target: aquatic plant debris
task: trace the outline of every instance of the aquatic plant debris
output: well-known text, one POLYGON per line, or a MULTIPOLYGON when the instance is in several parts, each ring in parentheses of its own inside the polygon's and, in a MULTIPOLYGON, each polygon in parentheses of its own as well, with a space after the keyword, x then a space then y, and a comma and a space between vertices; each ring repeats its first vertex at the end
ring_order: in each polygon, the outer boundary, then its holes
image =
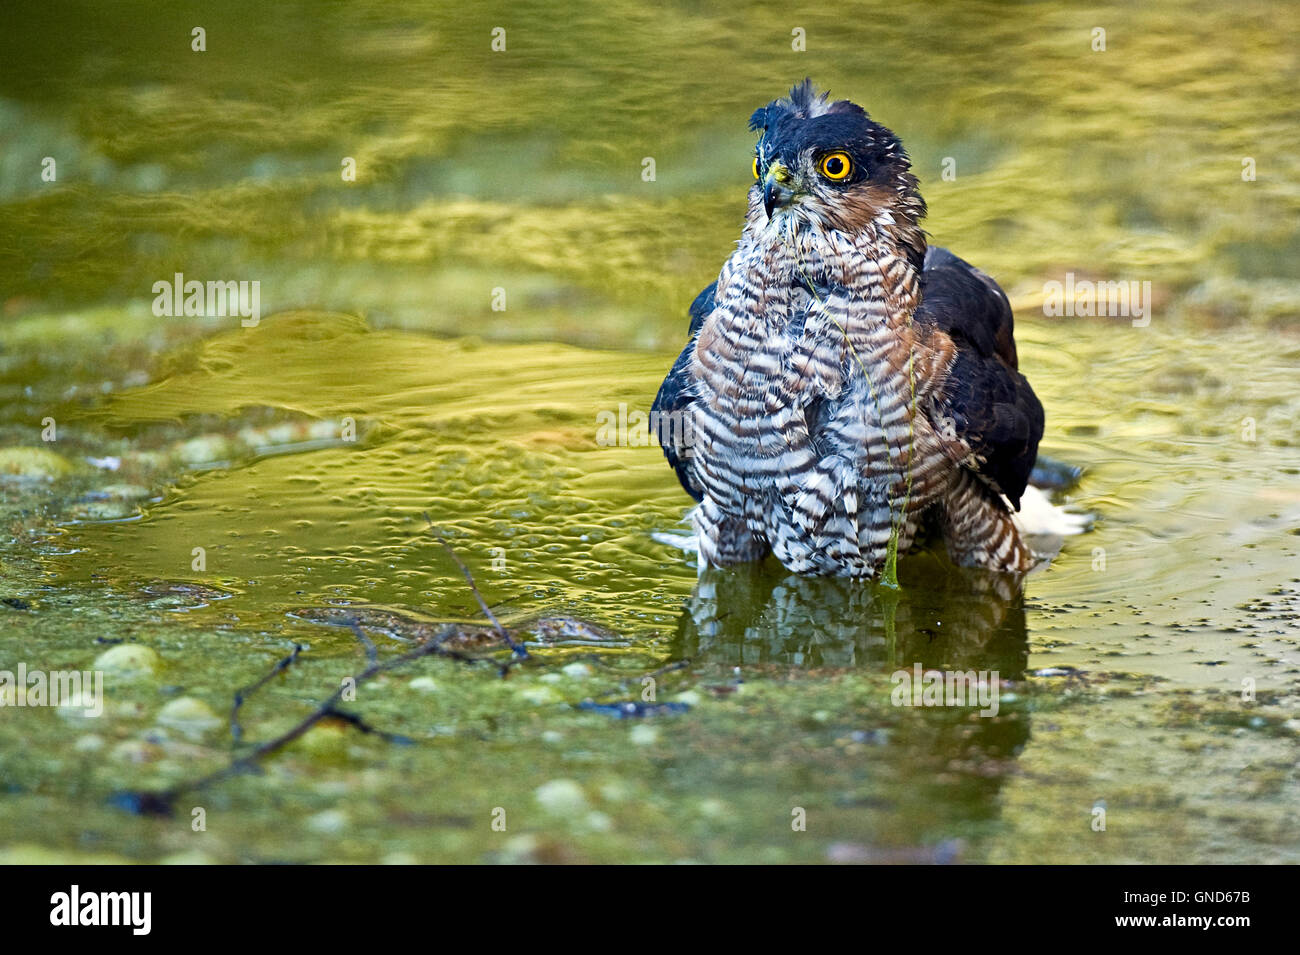
POLYGON ((577 709, 594 712, 620 719, 635 719, 677 714, 687 712, 690 708, 689 704, 682 702, 669 702, 659 703, 651 702, 629 701, 610 703, 599 703, 588 700, 577 704, 577 709))
MULTIPOLYGON (((465 637, 463 625, 447 622, 436 628, 386 611, 368 611, 364 608, 327 608, 318 615, 302 610, 294 615, 328 625, 347 626, 363 650, 367 663, 365 669, 317 704, 313 710, 291 728, 232 761, 223 768, 198 779, 157 791, 119 791, 109 795, 109 805, 137 814, 170 816, 179 795, 200 791, 233 776, 257 770, 260 762, 304 735, 313 726, 331 720, 397 745, 413 745, 412 737, 376 728, 359 715, 339 708, 348 688, 355 688, 381 674, 391 672, 427 656, 438 656, 471 665, 486 663, 494 667, 503 680, 514 666, 533 662, 524 645, 514 640, 482 597, 472 573, 444 538, 438 540, 455 562, 491 625, 490 632, 511 650, 511 658, 503 662, 483 656, 472 656, 447 644, 465 637), (393 637, 399 629, 412 627, 420 636, 418 646, 386 661, 381 661, 378 648, 366 633, 363 621, 370 619, 393 637)), ((262 688, 292 667, 308 647, 297 642, 290 653, 276 662, 263 677, 235 692, 229 719, 231 735, 236 745, 243 740, 244 732, 238 716, 242 707, 262 688)), ((623 718, 631 718, 682 713, 690 709, 687 703, 594 703, 586 700, 577 707, 623 718)), ((642 680, 689 666, 684 659, 660 668, 642 680)), ((583 628, 581 622, 558 618, 554 625, 563 629, 583 628)), ((171 593, 173 588, 150 585, 156 591, 171 593)))
MULTIPOLYGON (((349 691, 383 673, 394 671, 410 663, 431 655, 443 657, 471 665, 487 663, 495 667, 503 679, 512 666, 529 658, 518 655, 503 663, 469 655, 443 645, 445 639, 455 633, 454 625, 447 625, 415 648, 387 661, 380 662, 377 649, 355 620, 350 628, 365 651, 368 666, 349 681, 345 682, 313 709, 311 713, 285 732, 255 747, 251 752, 233 759, 226 767, 188 783, 182 783, 158 792, 136 791, 116 792, 109 797, 110 805, 143 815, 171 815, 176 798, 183 794, 202 790, 227 778, 255 770, 262 760, 303 736, 312 727, 328 719, 338 720, 365 733, 377 735, 389 741, 408 744, 412 741, 407 737, 376 730, 358 716, 340 710, 338 705, 349 691)), ((237 720, 238 710, 251 694, 291 666, 299 656, 300 649, 296 645, 293 653, 276 663, 271 672, 252 686, 236 692, 231 717, 232 734, 238 740, 243 736, 237 720)), ((491 614, 485 603, 481 606, 511 647, 517 646, 491 614)), ((477 594, 477 588, 469 571, 465 567, 464 572, 472 590, 477 594)))

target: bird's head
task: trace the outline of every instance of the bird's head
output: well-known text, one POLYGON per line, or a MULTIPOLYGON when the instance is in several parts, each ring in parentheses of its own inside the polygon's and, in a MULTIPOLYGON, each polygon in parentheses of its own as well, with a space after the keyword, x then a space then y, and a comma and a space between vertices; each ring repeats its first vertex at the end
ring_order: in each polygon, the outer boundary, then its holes
POLYGON ((855 234, 875 222, 891 223, 909 246, 914 236, 925 247, 918 223, 926 211, 902 144, 890 130, 871 120, 862 108, 846 100, 830 102, 827 92, 817 92, 809 78, 792 89, 788 98, 775 100, 752 114, 749 127, 760 134, 752 167, 756 181, 751 194, 772 222, 790 215, 795 227, 813 224, 855 234))

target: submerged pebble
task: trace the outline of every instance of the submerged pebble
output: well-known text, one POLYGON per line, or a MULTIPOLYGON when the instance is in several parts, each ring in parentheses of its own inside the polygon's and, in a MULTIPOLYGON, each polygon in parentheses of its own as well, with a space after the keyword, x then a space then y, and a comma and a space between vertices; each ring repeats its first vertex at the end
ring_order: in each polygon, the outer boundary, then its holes
POLYGON ((651 725, 641 724, 633 727, 629 734, 629 741, 636 745, 650 745, 656 743, 659 738, 659 730, 651 725))
POLYGON ((118 483, 103 486, 85 495, 87 500, 110 500, 130 502, 144 500, 150 497, 152 493, 149 489, 138 485, 118 483))
POLYGON ((633 790, 625 780, 615 779, 602 784, 599 790, 602 799, 612 802, 623 802, 633 797, 633 790))
POLYGON ((0 478, 10 478, 20 480, 32 480, 51 481, 65 477, 73 472, 74 468, 73 464, 59 454, 44 448, 17 447, 0 449, 0 478))
POLYGON ((73 747, 74 751, 79 752, 97 752, 103 749, 105 743, 104 738, 94 733, 81 736, 74 742, 73 747))
POLYGON ((569 779, 558 779, 547 782, 536 789, 534 795, 539 806, 547 812, 558 815, 576 814, 585 811, 588 807, 588 801, 582 788, 577 782, 569 779))
POLYGON ((316 833, 326 835, 334 835, 340 833, 346 829, 349 821, 347 814, 341 810, 332 809, 319 812, 309 817, 306 822, 307 828, 316 833))
POLYGON ((542 705, 560 701, 560 696, 552 687, 545 685, 539 685, 524 688, 519 691, 520 698, 534 705, 542 705))
POLYGON ((710 819, 718 819, 727 815, 729 810, 727 804, 721 800, 714 798, 707 798, 700 801, 697 807, 699 814, 710 819))
POLYGON ((509 837, 505 843, 500 853, 500 861, 506 864, 533 864, 538 861, 537 856, 540 845, 538 838, 530 832, 509 837))
POLYGON ((118 520, 132 516, 137 513, 137 508, 128 502, 112 500, 94 500, 79 502, 70 506, 68 515, 77 520, 96 521, 118 520))
POLYGON ((230 440, 221 435, 211 434, 197 437, 178 444, 174 449, 175 456, 180 463, 191 466, 197 466, 225 461, 234 456, 234 448, 230 440))
POLYGON ((69 720, 96 719, 102 716, 105 711, 103 697, 90 690, 84 688, 75 691, 70 695, 60 700, 56 710, 59 716, 69 720))
POLYGON ((190 738, 197 738, 221 725, 222 721, 206 703, 193 697, 181 697, 167 703, 158 714, 156 723, 174 730, 190 738))
POLYGON ((162 660, 152 648, 139 644, 121 644, 111 648, 98 656, 92 666, 93 670, 102 671, 105 675, 121 681, 143 678, 154 675, 162 667, 162 660))
POLYGON ((140 740, 126 740, 113 747, 110 755, 115 761, 137 764, 155 762, 164 756, 163 748, 156 743, 140 740))
POLYGON ((348 750, 348 742, 345 727, 336 724, 322 723, 314 726, 293 745, 312 759, 324 762, 338 762, 347 758, 348 750))

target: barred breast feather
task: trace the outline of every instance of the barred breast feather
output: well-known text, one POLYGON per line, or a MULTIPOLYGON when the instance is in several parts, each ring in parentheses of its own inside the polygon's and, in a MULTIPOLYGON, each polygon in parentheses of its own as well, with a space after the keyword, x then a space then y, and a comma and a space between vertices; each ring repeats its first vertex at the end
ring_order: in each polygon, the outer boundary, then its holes
POLYGON ((682 424, 661 435, 661 445, 684 487, 700 503, 692 515, 702 568, 775 557, 797 573, 869 577, 927 533, 940 534, 951 558, 961 564, 1019 573, 1034 561, 1013 519, 1032 467, 1043 428, 1043 410, 1017 366, 1010 304, 993 280, 943 249, 929 248, 919 223, 928 211, 900 140, 850 100, 833 101, 807 80, 753 113, 749 127, 758 134, 744 231, 716 280, 692 304, 690 338, 656 397, 654 418, 682 424))
POLYGON ((1042 423, 1042 409, 1017 370, 1006 299, 992 281, 943 249, 930 249, 920 276, 899 257, 880 253, 880 237, 805 230, 790 236, 754 230, 692 306, 692 335, 656 398, 655 411, 690 415, 691 446, 666 443, 664 450, 685 488, 701 503, 693 518, 703 567, 758 560, 770 552, 794 572, 869 577, 878 574, 895 534, 900 553, 911 547, 921 530, 932 525, 942 534, 955 561, 1006 570, 1024 570, 1033 559, 1009 517, 1032 467, 1042 423))

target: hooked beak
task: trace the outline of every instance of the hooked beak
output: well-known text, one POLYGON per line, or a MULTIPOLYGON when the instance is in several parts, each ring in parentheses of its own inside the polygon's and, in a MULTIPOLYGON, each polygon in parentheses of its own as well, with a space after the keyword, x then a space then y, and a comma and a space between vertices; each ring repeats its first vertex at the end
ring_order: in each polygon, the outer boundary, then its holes
POLYGON ((787 206, 794 195, 791 185, 793 178, 791 173, 781 162, 773 162, 768 169, 763 188, 763 203, 765 212, 770 220, 774 208, 787 206))

